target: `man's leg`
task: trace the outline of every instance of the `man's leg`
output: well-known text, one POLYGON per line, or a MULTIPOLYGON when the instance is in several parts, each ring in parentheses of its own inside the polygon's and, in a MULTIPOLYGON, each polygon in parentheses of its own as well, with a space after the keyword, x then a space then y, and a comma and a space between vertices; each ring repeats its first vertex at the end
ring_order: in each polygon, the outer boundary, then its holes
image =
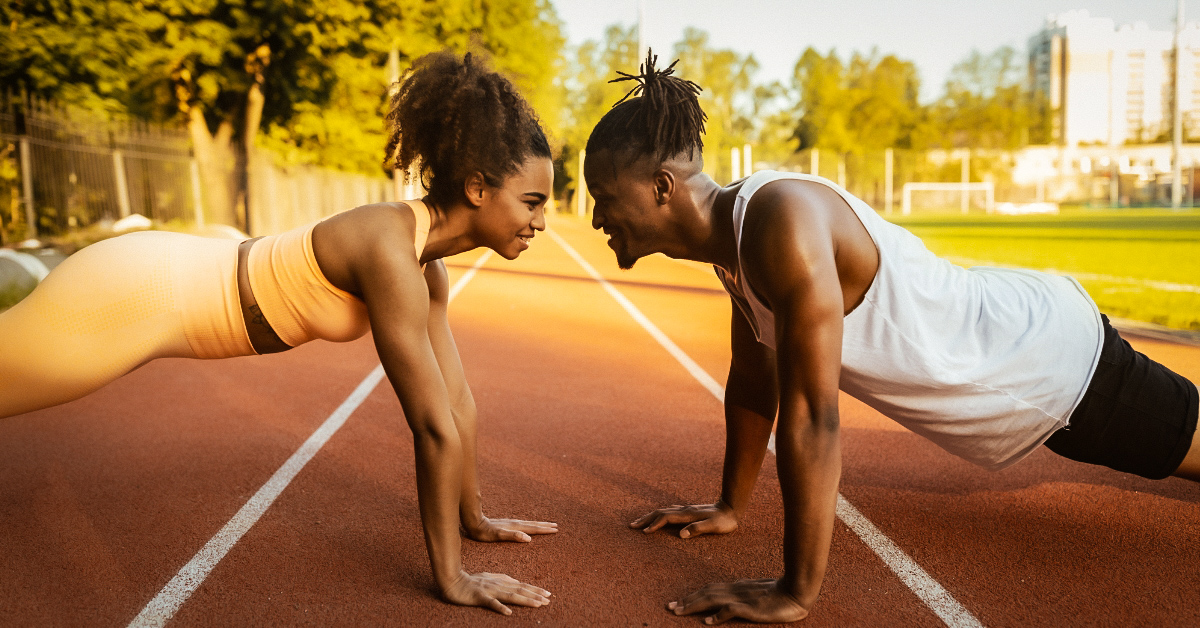
POLYGON ((1108 322, 1107 317, 1102 317, 1105 337, 1098 365, 1085 395, 1073 412, 1068 426, 1052 434, 1045 445, 1064 457, 1154 479, 1162 479, 1173 475, 1200 481, 1200 438, 1195 438, 1200 393, 1192 382, 1133 349, 1108 322))
POLYGON ((1191 445, 1183 461, 1173 474, 1174 476, 1200 482, 1200 439, 1193 434, 1191 445))

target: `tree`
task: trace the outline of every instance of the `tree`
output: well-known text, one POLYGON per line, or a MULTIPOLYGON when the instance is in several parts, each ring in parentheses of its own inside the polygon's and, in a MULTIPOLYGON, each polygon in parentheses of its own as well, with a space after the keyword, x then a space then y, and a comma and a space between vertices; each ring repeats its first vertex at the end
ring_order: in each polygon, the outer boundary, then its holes
POLYGON ((384 138, 381 117, 387 86, 383 67, 394 49, 403 67, 422 54, 448 46, 460 52, 472 49, 495 54, 497 68, 509 72, 538 108, 557 111, 553 82, 563 41, 560 24, 547 0, 361 0, 142 0, 134 4, 116 0, 13 0, 0 8, 13 36, 0 39, 0 79, 29 93, 105 111, 157 120, 180 120, 188 126, 203 175, 209 208, 227 216, 244 189, 247 155, 256 146, 260 129, 267 130, 262 143, 293 161, 315 161, 377 172, 384 138))
POLYGON ((606 29, 603 42, 589 40, 578 46, 569 67, 571 76, 563 83, 565 110, 561 116, 562 124, 560 134, 563 144, 563 150, 559 162, 565 185, 567 179, 574 180, 578 171, 578 152, 585 147, 591 131, 603 116, 632 86, 627 83, 610 83, 618 71, 633 72, 639 64, 635 26, 625 27, 613 24, 606 29))
POLYGON ((752 55, 743 56, 730 49, 716 49, 710 46, 707 32, 691 27, 684 29, 683 39, 674 45, 674 57, 678 58, 677 75, 700 84, 703 89, 699 96, 701 107, 708 116, 705 141, 705 170, 719 180, 731 180, 732 172, 729 156, 732 148, 740 149, 752 139, 756 125, 752 116, 744 108, 752 103, 754 95, 753 76, 760 66, 752 55))

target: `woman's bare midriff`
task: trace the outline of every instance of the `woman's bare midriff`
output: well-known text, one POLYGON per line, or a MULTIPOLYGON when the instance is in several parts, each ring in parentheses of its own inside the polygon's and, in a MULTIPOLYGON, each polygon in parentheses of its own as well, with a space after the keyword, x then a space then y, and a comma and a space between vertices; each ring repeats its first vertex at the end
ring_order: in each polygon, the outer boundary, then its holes
POLYGON ((248 267, 248 258, 250 249, 255 241, 261 238, 254 238, 240 243, 238 250, 237 277, 239 297, 243 320, 251 343, 255 351, 259 354, 278 353, 292 348, 282 341, 266 319, 261 311, 253 294, 249 278, 248 267))

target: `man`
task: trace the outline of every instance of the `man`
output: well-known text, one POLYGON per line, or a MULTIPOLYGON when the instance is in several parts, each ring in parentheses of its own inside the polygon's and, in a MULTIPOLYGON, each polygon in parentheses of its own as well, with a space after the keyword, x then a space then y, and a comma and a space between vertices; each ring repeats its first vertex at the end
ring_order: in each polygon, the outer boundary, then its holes
POLYGON ((700 87, 673 76, 673 66, 657 72, 649 56, 642 74, 616 80, 637 80, 637 87, 599 122, 588 141, 584 175, 595 201, 593 227, 605 231, 622 269, 653 252, 713 264, 733 302, 732 361, 725 396, 727 439, 721 498, 715 505, 661 508, 630 524, 651 532, 667 524, 686 524, 680 536, 732 532, 746 506, 777 415, 777 462, 785 513, 783 578, 711 584, 668 606, 678 614, 712 612, 708 624, 739 618, 772 623, 805 618, 817 598, 827 563, 840 471, 838 387, 958 456, 995 470, 1013 464, 1043 444, 1064 456, 1158 479, 1173 475, 1200 481, 1200 439, 1193 439, 1200 403, 1195 385, 1129 348, 1074 279, 1018 270, 957 267, 932 255, 914 235, 885 221, 860 200, 820 177, 762 171, 722 189, 702 172, 701 152, 704 117, 696 97, 700 87))

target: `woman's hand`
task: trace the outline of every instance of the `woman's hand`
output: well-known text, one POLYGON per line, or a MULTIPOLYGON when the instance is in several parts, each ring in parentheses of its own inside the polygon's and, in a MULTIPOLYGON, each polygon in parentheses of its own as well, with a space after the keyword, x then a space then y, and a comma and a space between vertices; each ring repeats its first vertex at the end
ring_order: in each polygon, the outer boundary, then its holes
POLYGON ((504 615, 511 615, 512 611, 505 603, 531 607, 539 607, 549 604, 550 592, 535 586, 521 582, 505 574, 483 573, 471 574, 461 571, 459 577, 442 591, 445 600, 458 605, 486 607, 504 615))
POLYGON ((784 592, 777 579, 759 579, 720 583, 711 583, 685 597, 682 601, 669 603, 667 607, 677 615, 685 615, 717 611, 704 619, 706 624, 718 624, 734 618, 764 623, 783 623, 801 620, 807 616, 808 610, 794 597, 784 592))
POLYGON ((531 534, 553 534, 558 531, 557 523, 519 520, 513 519, 490 519, 483 516, 477 524, 463 526, 467 537, 475 541, 486 542, 508 541, 513 542, 531 542, 531 534))
POLYGON ((658 509, 630 523, 630 528, 641 529, 646 533, 651 533, 668 524, 689 524, 678 533, 682 539, 705 534, 724 534, 732 532, 738 528, 737 518, 732 508, 722 502, 710 505, 671 506, 658 509))

